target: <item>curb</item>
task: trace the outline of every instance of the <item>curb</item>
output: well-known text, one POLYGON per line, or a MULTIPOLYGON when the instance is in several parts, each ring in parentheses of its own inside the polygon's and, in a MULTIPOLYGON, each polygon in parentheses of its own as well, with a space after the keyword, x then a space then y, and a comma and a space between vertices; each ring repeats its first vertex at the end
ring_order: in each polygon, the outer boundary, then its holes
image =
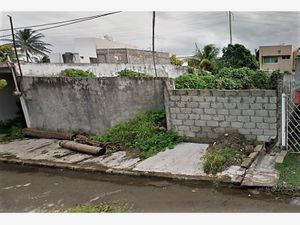
POLYGON ((65 163, 45 161, 27 160, 23 160, 16 158, 9 159, 0 157, 0 162, 15 164, 27 165, 32 166, 39 166, 51 168, 67 169, 76 171, 89 172, 97 172, 106 174, 117 175, 124 175, 140 177, 144 177, 163 178, 172 180, 185 181, 209 182, 217 182, 226 184, 239 185, 242 183, 240 182, 232 182, 229 177, 225 176, 221 177, 209 176, 203 176, 181 175, 176 175, 168 173, 154 172, 132 171, 133 170, 116 169, 104 167, 96 166, 91 166, 77 165, 65 163))

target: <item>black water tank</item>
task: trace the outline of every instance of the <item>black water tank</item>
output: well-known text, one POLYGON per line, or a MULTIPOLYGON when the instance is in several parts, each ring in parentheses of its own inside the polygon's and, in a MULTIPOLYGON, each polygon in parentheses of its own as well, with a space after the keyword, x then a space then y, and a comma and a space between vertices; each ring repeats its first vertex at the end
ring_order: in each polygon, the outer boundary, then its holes
POLYGON ((65 52, 67 53, 62 54, 64 64, 65 63, 74 63, 74 54, 70 52, 65 52))

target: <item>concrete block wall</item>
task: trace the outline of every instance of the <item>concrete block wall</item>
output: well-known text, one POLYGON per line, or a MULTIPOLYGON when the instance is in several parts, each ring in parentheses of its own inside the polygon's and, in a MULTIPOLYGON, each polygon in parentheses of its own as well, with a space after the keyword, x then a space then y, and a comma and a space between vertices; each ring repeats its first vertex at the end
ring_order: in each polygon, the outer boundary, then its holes
POLYGON ((276 90, 171 90, 169 89, 165 91, 165 99, 168 128, 173 128, 180 136, 188 138, 216 138, 223 133, 233 131, 237 131, 245 136, 248 140, 267 141, 277 136, 277 94, 276 90))

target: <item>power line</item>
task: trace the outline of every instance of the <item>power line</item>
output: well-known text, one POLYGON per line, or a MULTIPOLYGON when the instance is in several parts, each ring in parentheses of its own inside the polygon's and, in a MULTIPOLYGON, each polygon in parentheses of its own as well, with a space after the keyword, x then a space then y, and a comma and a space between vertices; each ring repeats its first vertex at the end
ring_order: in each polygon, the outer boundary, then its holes
MULTIPOLYGON (((78 19, 74 19, 74 21, 72 22, 67 22, 69 23, 64 22, 64 24, 56 25, 57 26, 52 26, 45 28, 38 29, 35 31, 40 31, 52 29, 73 24, 83 22, 90 20, 91 20, 102 17, 114 14, 120 13, 122 11, 115 11, 117 12, 112 12, 104 14, 97 15, 90 17, 83 18, 85 17, 78 19)), ((4 35, 0 36, 0 38, 3 37, 7 37, 11 36, 11 34, 9 35, 4 35)), ((32 27, 33 26, 29 26, 25 28, 32 27)), ((36 25, 38 26, 42 26, 41 23, 40 25, 36 25)), ((55 24, 57 24, 62 22, 58 22, 55 24)), ((52 24, 54 24, 53 22, 52 24)), ((24 28, 26 27, 22 27, 24 28)), ((16 27, 15 29, 17 29, 16 27)))

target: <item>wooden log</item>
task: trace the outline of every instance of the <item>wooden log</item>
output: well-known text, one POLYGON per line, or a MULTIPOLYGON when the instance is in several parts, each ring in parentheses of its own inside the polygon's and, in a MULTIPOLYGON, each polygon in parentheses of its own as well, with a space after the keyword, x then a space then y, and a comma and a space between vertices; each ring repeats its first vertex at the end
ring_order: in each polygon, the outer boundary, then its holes
POLYGON ((42 130, 31 128, 24 128, 22 131, 22 133, 26 136, 36 137, 41 138, 58 139, 63 140, 73 140, 75 133, 67 132, 49 131, 42 130))
POLYGON ((77 151, 82 153, 86 153, 96 155, 101 155, 105 154, 106 151, 105 148, 93 146, 77 143, 78 142, 63 140, 65 141, 60 141, 59 144, 61 147, 72 150, 77 151))

